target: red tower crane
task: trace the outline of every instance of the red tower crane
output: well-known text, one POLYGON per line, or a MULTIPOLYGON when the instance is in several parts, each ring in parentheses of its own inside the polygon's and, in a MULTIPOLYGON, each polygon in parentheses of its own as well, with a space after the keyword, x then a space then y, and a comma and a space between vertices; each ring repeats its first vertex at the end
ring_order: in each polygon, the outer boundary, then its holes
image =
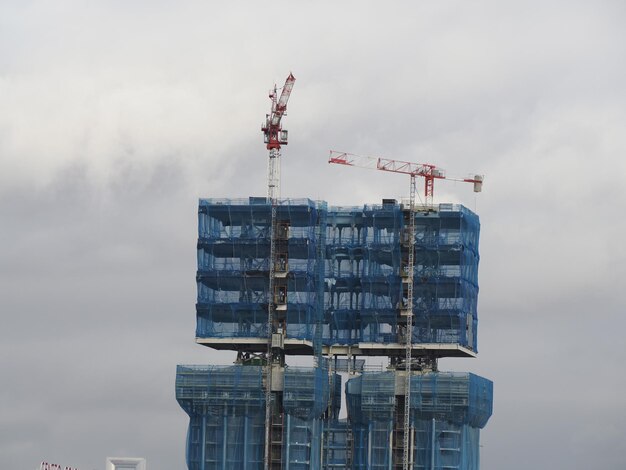
MULTIPOLYGON (((410 175, 410 197, 408 238, 408 262, 406 268, 406 272, 402 273, 403 293, 407 300, 400 309, 400 316, 406 319, 406 325, 404 333, 406 346, 405 351, 404 366, 405 376, 404 391, 403 466, 403 470, 408 470, 410 466, 410 417, 412 354, 413 306, 414 255, 415 231, 415 211, 416 177, 423 177, 425 181, 425 205, 432 208, 435 179, 443 179, 473 183, 475 193, 482 190, 483 175, 476 175, 472 178, 453 178, 445 176, 445 171, 431 164, 422 164, 377 157, 366 157, 342 152, 330 151, 329 163, 373 169, 410 175)), ((436 358, 431 365, 432 369, 436 371, 436 358)))
POLYGON ((291 72, 286 80, 279 99, 276 84, 269 94, 271 102, 271 110, 266 116, 266 120, 261 130, 264 134, 264 141, 269 152, 268 181, 268 198, 271 200, 280 197, 280 150, 282 145, 287 145, 288 134, 287 130, 283 130, 281 121, 286 112, 288 100, 295 82, 295 78, 291 72))
POLYGON ((416 163, 390 159, 381 157, 373 157, 361 156, 343 152, 331 151, 330 152, 329 163, 339 164, 399 173, 408 174, 413 178, 417 176, 424 178, 425 184, 425 205, 431 206, 433 201, 434 185, 434 179, 445 179, 453 181, 467 182, 474 184, 474 192, 481 192, 483 179, 483 175, 476 175, 472 178, 466 178, 448 177, 443 169, 431 164, 416 163))
MULTIPOLYGON (((268 201, 271 205, 270 251, 268 292, 271 299, 275 289, 276 281, 276 275, 275 271, 277 260, 276 252, 278 231, 277 226, 277 207, 280 194, 280 147, 287 144, 287 131, 282 129, 281 121, 286 112, 288 101, 296 78, 290 73, 286 80, 279 99, 276 84, 269 94, 271 102, 271 109, 261 130, 264 134, 264 141, 269 152, 268 175, 268 201)), ((272 371, 275 366, 281 366, 284 358, 284 354, 280 347, 275 349, 273 339, 277 334, 280 338, 284 333, 275 323, 275 306, 273 300, 269 300, 268 305, 268 313, 267 328, 268 340, 266 356, 265 381, 265 433, 264 456, 264 470, 272 469, 271 440, 272 408, 273 399, 272 388, 272 371)), ((278 345, 283 341, 277 341, 278 345)))

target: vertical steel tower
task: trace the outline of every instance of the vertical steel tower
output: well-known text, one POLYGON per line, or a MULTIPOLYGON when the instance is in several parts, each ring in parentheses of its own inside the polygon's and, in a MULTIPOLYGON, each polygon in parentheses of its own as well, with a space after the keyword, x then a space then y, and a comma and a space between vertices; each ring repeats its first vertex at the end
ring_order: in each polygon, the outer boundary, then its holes
MULTIPOLYGON (((280 195, 280 153, 281 145, 287 145, 287 131, 282 129, 282 118, 286 111, 288 101, 296 78, 290 73, 281 92, 280 99, 277 99, 277 90, 276 85, 269 95, 272 104, 270 113, 266 115, 266 121, 262 129, 266 146, 269 151, 268 172, 268 200, 271 205, 269 277, 269 291, 273 298, 268 304, 268 319, 267 323, 268 341, 266 357, 265 388, 265 432, 264 455, 264 469, 269 470, 279 465, 272 465, 274 460, 272 456, 280 453, 271 449, 272 435, 278 421, 273 411, 277 404, 276 396, 272 389, 272 380, 274 373, 284 367, 284 360, 283 341, 285 322, 284 311, 285 311, 287 290, 286 281, 288 258, 286 243, 288 237, 289 225, 288 221, 277 222, 277 206, 280 195)), ((277 432, 282 431, 279 425, 277 432)))

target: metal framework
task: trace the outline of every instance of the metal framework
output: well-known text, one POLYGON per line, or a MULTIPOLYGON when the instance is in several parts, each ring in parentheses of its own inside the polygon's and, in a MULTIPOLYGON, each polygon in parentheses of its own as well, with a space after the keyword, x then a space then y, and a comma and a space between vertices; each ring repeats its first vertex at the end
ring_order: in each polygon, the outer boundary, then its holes
POLYGON ((407 174, 412 177, 419 176, 424 178, 425 185, 424 190, 425 204, 429 206, 433 205, 434 185, 434 179, 444 179, 454 181, 474 183, 474 192, 481 192, 483 179, 483 175, 476 175, 467 178, 447 177, 444 170, 432 164, 415 163, 379 157, 362 156, 348 153, 330 150, 329 163, 345 165, 391 172, 407 174))
MULTIPOLYGON (((277 214, 276 199, 271 197, 272 206, 271 209, 270 253, 269 272, 268 297, 268 314, 267 329, 268 337, 266 361, 265 382, 265 433, 264 456, 264 466, 265 470, 270 470, 270 452, 271 438, 270 440, 272 417, 272 370, 274 366, 274 362, 272 342, 274 331, 274 301, 273 297, 275 274, 275 252, 276 242, 275 238, 277 214)), ((270 181, 270 192, 272 187, 270 181)), ((270 163, 272 158, 270 155, 270 163)))
POLYGON ((268 177, 268 199, 272 200, 280 198, 280 150, 282 145, 287 145, 288 135, 287 130, 283 130, 281 120, 286 113, 288 101, 295 82, 295 77, 290 73, 283 86, 280 98, 278 98, 278 91, 275 84, 273 90, 268 94, 271 101, 271 110, 266 116, 266 120, 261 129, 264 135, 264 141, 269 152, 268 177))
MULTIPOLYGON (((277 331, 272 353, 275 365, 271 376, 270 469, 293 470, 316 468, 380 468, 403 469, 407 338, 411 338, 409 405, 410 409, 409 464, 414 468, 431 469, 434 448, 434 468, 477 470, 478 426, 461 416, 455 428, 446 424, 457 412, 441 403, 457 386, 441 388, 446 374, 431 372, 435 357, 476 356, 479 220, 471 211, 455 204, 440 204, 428 210, 390 199, 360 207, 328 206, 326 202, 303 199, 281 199, 276 206, 274 248, 278 264, 274 264, 273 326, 277 331), (343 391, 332 378, 337 371, 356 372, 347 383, 354 383, 347 427, 333 422, 333 410, 343 391), (276 362, 293 355, 316 356, 321 333, 321 360, 316 363, 314 386, 305 385, 303 376, 295 374, 292 366, 278 367, 276 362), (373 374, 363 363, 366 356, 388 356, 395 371, 373 374), (413 316, 407 333, 407 311, 410 297, 408 275, 413 271, 413 316), (410 245, 414 248, 413 270, 409 268, 410 245), (314 398, 315 413, 305 402, 314 398), (279 330, 285 331, 283 348, 279 330), (352 467, 346 467, 347 458, 353 459, 352 467), (325 458, 320 467, 315 460, 325 458)), ((176 394, 190 416, 188 451, 189 469, 214 470, 231 466, 259 470, 264 468, 268 326, 269 281, 272 207, 264 196, 241 199, 201 199, 198 210, 198 284, 196 340, 212 348, 238 351, 238 364, 216 374, 211 367, 182 376, 176 394)), ((453 407, 464 407, 464 398, 454 399, 453 407)))
MULTIPOLYGON (((402 466, 403 470, 408 470, 410 466, 411 455, 410 448, 410 414, 411 392, 412 358, 413 314, 413 291, 414 271, 415 215, 416 181, 417 176, 423 177, 425 182, 424 196, 426 206, 433 207, 434 179, 445 179, 464 182, 473 183, 475 193, 482 190, 483 175, 476 175, 472 178, 453 178, 445 176, 445 171, 431 164, 415 163, 379 157, 369 157, 330 150, 329 163, 373 169, 390 172, 406 174, 410 176, 409 230, 407 236, 408 260, 406 271, 403 275, 403 297, 406 293, 406 301, 401 303, 400 314, 406 318, 405 339, 405 357, 404 363, 405 377, 403 429, 403 457, 402 466)), ((436 370, 437 358, 426 359, 431 370, 436 370)))
MULTIPOLYGON (((270 254, 269 266, 268 307, 267 333, 268 337, 266 361, 265 386, 265 427, 264 468, 267 470, 271 469, 271 442, 272 420, 272 371, 275 365, 275 359, 279 358, 279 365, 282 365, 284 354, 279 350, 275 356, 274 336, 284 334, 275 328, 275 300, 274 296, 277 258, 276 254, 277 220, 277 206, 280 195, 280 147, 287 144, 287 131, 282 129, 282 117, 285 115, 289 98, 295 82, 295 77, 290 73, 286 80, 279 99, 276 84, 269 94, 271 105, 270 113, 266 114, 266 120, 262 130, 266 147, 269 151, 268 172, 268 188, 267 197, 271 205, 270 254)), ((283 342, 279 338, 276 343, 280 346, 276 349, 282 349, 283 342)))
POLYGON ((410 414, 411 392, 412 349, 413 309, 413 291, 414 269, 415 210, 415 202, 416 184, 415 175, 411 174, 410 183, 410 196, 408 246, 409 251, 407 268, 408 272, 406 279, 408 284, 407 289, 407 298, 406 307, 403 313, 406 317, 406 339, 405 362, 405 387, 404 410, 403 441, 403 469, 408 470, 410 458, 410 414))

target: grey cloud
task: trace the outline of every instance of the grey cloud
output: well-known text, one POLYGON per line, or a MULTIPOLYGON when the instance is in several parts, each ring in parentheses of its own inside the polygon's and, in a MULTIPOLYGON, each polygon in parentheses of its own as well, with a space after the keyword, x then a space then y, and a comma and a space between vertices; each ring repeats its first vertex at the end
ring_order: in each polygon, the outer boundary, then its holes
POLYGON ((174 401, 173 383, 176 363, 229 363, 234 357, 194 345, 196 198, 265 195, 266 157, 259 126, 268 107, 267 89, 293 71, 297 79, 285 124, 291 140, 283 152, 283 196, 322 198, 336 204, 358 204, 407 195, 407 178, 327 165, 328 149, 440 164, 451 174, 485 173, 485 192, 476 198, 465 185, 441 182, 436 188, 437 199, 463 202, 482 216, 479 360, 442 362, 443 368, 475 371, 495 381, 494 416, 482 434, 482 466, 486 469, 625 467, 618 439, 626 433, 623 400, 617 392, 625 387, 622 289, 626 252, 621 240, 626 193, 623 186, 626 115, 624 7, 621 2, 527 2, 516 5, 493 2, 436 4, 399 2, 392 8, 375 2, 254 4, 246 2, 216 5, 193 1, 174 8, 169 2, 63 2, 5 2, 0 8, 0 319, 0 462, 4 467, 31 468, 44 459, 89 470, 102 467, 107 454, 144 455, 154 470, 183 468, 186 417, 174 401))

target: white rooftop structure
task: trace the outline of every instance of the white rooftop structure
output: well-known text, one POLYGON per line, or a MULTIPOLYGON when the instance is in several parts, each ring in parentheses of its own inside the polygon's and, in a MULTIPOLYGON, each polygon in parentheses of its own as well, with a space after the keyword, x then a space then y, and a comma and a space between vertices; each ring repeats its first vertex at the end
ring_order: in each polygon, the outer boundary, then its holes
POLYGON ((113 457, 108 457, 106 461, 106 470, 146 470, 146 460, 143 458, 114 457, 113 457))

